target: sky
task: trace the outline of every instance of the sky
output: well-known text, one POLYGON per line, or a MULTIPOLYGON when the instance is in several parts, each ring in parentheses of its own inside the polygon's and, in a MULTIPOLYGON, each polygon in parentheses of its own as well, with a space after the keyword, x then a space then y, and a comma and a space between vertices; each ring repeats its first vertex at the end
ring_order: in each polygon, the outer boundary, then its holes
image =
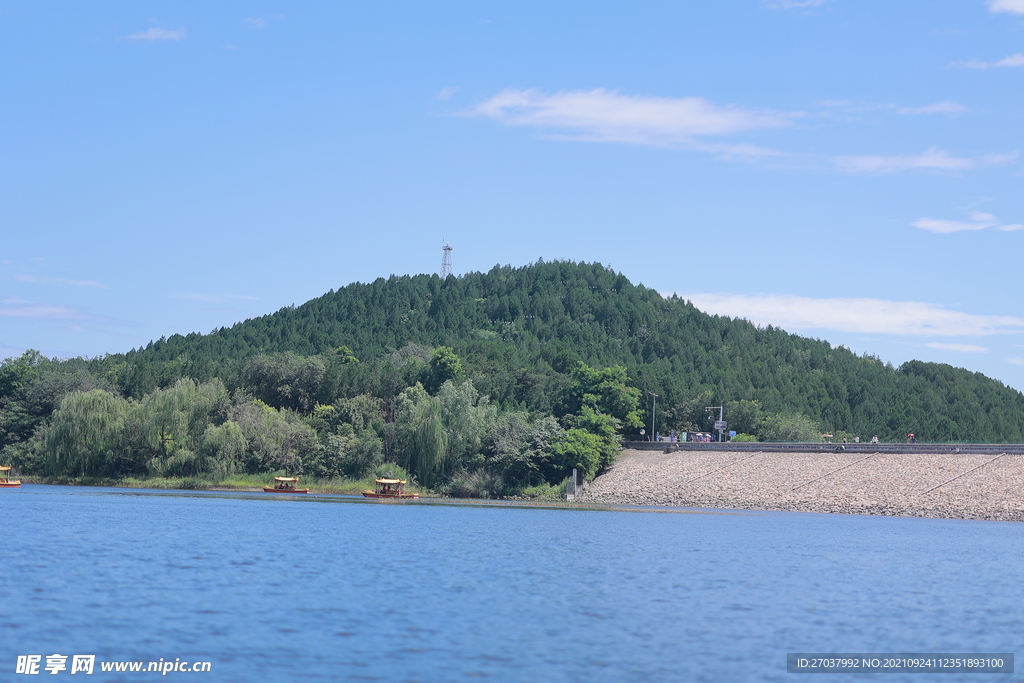
POLYGON ((0 359, 31 348, 59 358, 123 352, 164 336, 212 330, 308 300, 353 282, 440 270, 443 240, 451 243, 455 274, 554 259, 600 262, 663 294, 678 293, 705 311, 777 326, 898 365, 913 358, 968 368, 1024 391, 1024 156, 1024 0, 723 0, 719 2, 377 2, 373 3, 165 2, 22 3, 0 0, 0 359))

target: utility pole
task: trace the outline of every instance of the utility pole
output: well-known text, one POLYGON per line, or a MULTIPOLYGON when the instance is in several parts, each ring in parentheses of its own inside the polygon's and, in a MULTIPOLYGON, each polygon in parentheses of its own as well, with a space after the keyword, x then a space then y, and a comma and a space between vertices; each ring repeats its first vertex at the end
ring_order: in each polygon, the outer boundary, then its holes
POLYGON ((652 442, 655 440, 655 426, 656 404, 657 394, 653 392, 647 392, 653 397, 652 410, 651 438, 652 442))
POLYGON ((724 424, 725 426, 723 415, 724 411, 722 406, 716 407, 706 407, 705 410, 706 412, 715 410, 719 410, 719 417, 716 423, 715 427, 718 432, 718 442, 722 442, 722 433, 725 428, 724 424))

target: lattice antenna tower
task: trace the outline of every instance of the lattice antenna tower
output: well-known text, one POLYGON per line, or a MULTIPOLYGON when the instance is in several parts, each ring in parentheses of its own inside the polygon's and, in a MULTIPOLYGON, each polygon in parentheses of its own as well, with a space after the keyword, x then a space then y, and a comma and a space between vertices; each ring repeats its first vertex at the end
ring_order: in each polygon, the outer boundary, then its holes
POLYGON ((440 278, 444 279, 453 274, 452 257, 451 258, 452 247, 445 241, 442 247, 443 254, 440 274, 440 278))

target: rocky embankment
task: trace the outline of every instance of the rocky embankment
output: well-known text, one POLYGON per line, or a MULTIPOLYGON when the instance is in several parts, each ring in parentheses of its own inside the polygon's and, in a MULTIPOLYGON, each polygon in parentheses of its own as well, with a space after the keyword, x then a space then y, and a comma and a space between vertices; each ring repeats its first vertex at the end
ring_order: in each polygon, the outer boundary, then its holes
POLYGON ((595 479, 577 501, 604 504, 815 512, 1024 521, 1024 454, 822 453, 707 451, 680 451, 670 452, 625 450, 611 470, 595 479))

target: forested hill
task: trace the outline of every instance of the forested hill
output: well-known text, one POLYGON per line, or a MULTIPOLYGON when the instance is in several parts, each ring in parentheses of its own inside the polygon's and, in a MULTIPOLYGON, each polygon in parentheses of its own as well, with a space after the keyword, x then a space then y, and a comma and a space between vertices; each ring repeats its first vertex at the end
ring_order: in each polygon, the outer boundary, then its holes
POLYGON ((647 425, 650 421, 648 391, 658 394, 658 430, 708 428, 705 406, 726 406, 726 420, 739 431, 766 434, 768 416, 801 416, 818 429, 895 440, 915 431, 924 441, 1024 441, 1024 395, 982 375, 945 365, 911 361, 896 369, 875 359, 772 328, 759 328, 745 321, 703 314, 681 298, 668 299, 599 264, 539 261, 523 268, 495 267, 490 271, 440 279, 435 275, 399 276, 352 284, 300 305, 207 334, 174 335, 128 353, 95 361, 128 396, 140 397, 183 376, 202 381, 219 376, 229 387, 246 384, 245 368, 254 358, 287 352, 322 360, 325 374, 315 388, 315 401, 327 405, 339 397, 367 394, 386 400, 404 387, 399 367, 407 358, 441 346, 451 347, 479 391, 503 406, 559 415, 558 403, 577 359, 593 367, 624 365, 632 384, 643 392, 647 425))

